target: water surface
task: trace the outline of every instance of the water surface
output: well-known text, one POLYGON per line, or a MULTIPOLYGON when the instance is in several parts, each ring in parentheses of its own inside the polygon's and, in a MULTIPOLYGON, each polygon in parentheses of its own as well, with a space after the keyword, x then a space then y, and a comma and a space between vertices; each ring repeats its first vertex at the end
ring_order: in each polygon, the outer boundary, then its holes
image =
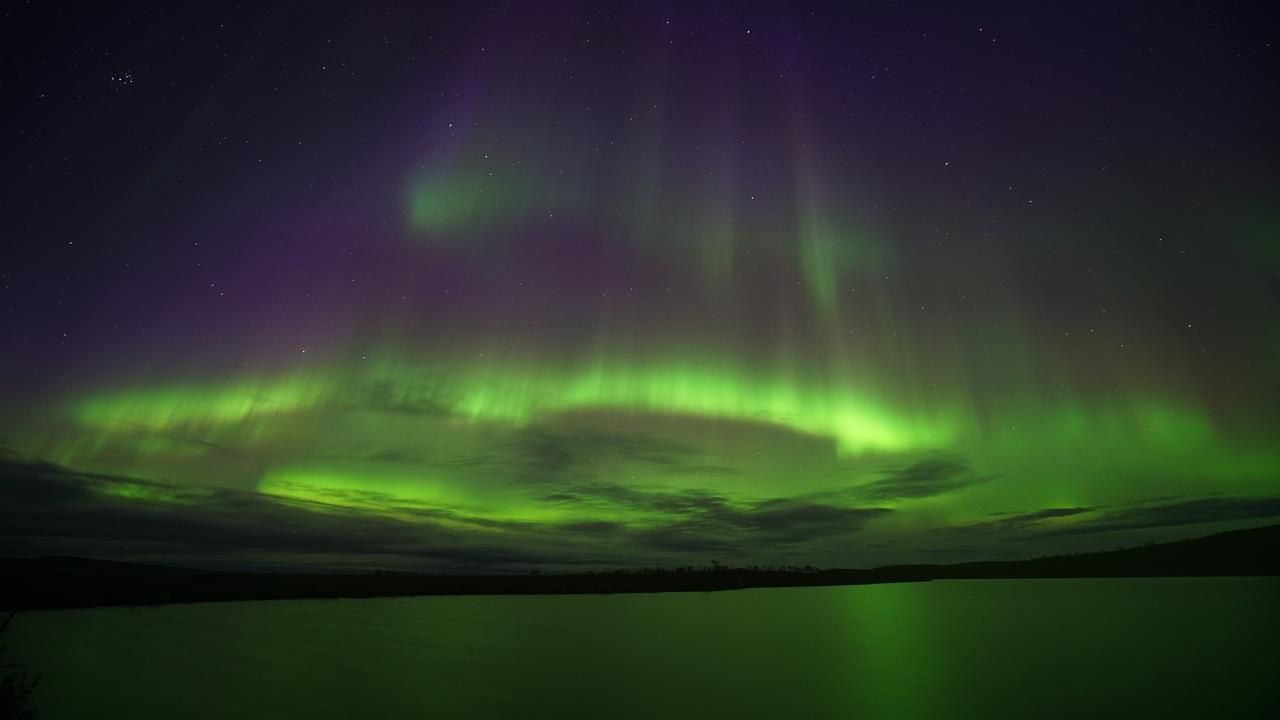
POLYGON ((22 613, 11 628, 13 655, 44 675, 37 697, 42 718, 165 718, 587 717, 598 718, 739 717, 779 718, 1199 717, 1254 716, 1277 709, 1280 674, 1276 657, 1280 578, 1172 578, 1148 579, 961 581, 824 588, 789 588, 710 593, 596 596, 488 596, 243 602, 22 613))

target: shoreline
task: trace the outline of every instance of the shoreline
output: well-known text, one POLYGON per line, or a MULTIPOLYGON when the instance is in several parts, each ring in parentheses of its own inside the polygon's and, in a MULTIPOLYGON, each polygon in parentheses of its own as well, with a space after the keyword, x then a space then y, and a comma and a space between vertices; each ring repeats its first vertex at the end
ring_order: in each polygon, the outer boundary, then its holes
POLYGON ((41 610, 259 600, 484 595, 636 594, 670 592, 711 592, 770 587, 824 587, 957 579, 1008 579, 1280 576, 1280 524, 1179 541, 1118 550, 1026 560, 975 562, 946 565, 903 565, 866 569, 817 569, 765 570, 733 567, 648 571, 613 571, 576 574, 476 575, 271 573, 215 572, 77 558, 0 559, 0 610, 41 610))

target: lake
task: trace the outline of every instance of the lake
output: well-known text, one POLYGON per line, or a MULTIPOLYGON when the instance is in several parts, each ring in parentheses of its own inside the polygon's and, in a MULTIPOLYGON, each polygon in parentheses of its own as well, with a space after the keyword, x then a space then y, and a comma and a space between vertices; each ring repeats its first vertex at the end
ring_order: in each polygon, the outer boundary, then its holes
POLYGON ((1278 709, 1280 578, 1160 578, 1139 579, 971 581, 613 596, 491 596, 240 602, 19 613, 9 632, 10 656, 44 675, 36 700, 42 718, 274 718, 430 717, 593 718, 754 717, 762 718, 1251 717, 1278 709))

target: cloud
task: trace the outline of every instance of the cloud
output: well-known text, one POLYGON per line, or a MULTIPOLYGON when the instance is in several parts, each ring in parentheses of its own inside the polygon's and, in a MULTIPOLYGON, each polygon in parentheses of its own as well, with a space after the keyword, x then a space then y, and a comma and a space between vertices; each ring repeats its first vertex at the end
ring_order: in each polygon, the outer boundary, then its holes
POLYGON ((727 495, 702 489, 669 490, 661 488, 639 489, 630 486, 605 482, 583 482, 568 485, 540 496, 541 501, 553 504, 675 515, 716 510, 730 506, 731 500, 727 495))
POLYGON ((891 510, 875 507, 852 507, 805 498, 784 498, 761 500, 744 499, 702 489, 665 490, 641 489, 616 484, 601 483, 576 485, 541 496, 544 502, 599 509, 604 512, 643 518, 629 526, 613 524, 607 530, 646 547, 677 552, 735 551, 744 555, 757 555, 771 551, 779 545, 798 545, 850 534, 859 530, 870 520, 888 514, 891 510))
POLYGON ((1077 516, 1097 511, 1096 507, 1052 507, 1024 513, 999 513, 1000 519, 941 529, 951 534, 1016 534, 1026 532, 1041 526, 1046 521, 1067 517, 1077 516))
POLYGON ((95 480, 93 475, 74 476, 64 472, 56 465, 37 461, 21 462, 0 458, 0 509, 27 507, 54 507, 75 502, 93 496, 91 485, 95 480))
POLYGON ((448 386, 448 378, 441 376, 427 386, 414 387, 388 382, 371 383, 363 387, 361 395, 351 408, 418 417, 432 417, 445 418, 454 414, 456 402, 448 386))
POLYGON ((640 433, 608 432, 593 430, 558 432, 542 428, 530 428, 519 432, 504 454, 484 456, 484 462, 508 472, 514 467, 524 481, 544 483, 565 480, 580 480, 593 477, 601 463, 633 463, 660 470, 667 475, 718 474, 737 474, 739 469, 708 463, 703 460, 703 452, 694 446, 640 433))
POLYGON ((1076 535, 1120 531, 1183 526, 1196 524, 1259 519, 1280 516, 1280 497, 1231 497, 1213 496, 1160 504, 1139 504, 1108 511, 1087 522, 1055 528, 1050 532, 1055 535, 1076 535))
POLYGON ((483 529, 458 529, 457 517, 445 511, 402 509, 384 513, 286 499, 246 490, 187 488, 171 484, 109 475, 77 472, 49 463, 0 457, 0 534, 11 547, 19 546, 38 552, 50 547, 94 556, 107 552, 144 552, 196 558, 210 554, 249 560, 273 556, 304 556, 322 564, 326 556, 391 556, 453 566, 460 563, 545 564, 572 562, 575 555, 555 550, 550 543, 530 543, 524 527, 495 524, 483 529))
POLYGON ((860 529, 867 521, 887 514, 892 511, 882 508, 843 507, 816 503, 795 503, 784 500, 769 500, 754 505, 727 518, 731 525, 749 532, 759 539, 768 542, 802 542, 849 533, 860 529))
POLYGON ((1048 519, 1072 516, 1092 512, 1097 508, 1091 507, 1056 507, 1048 508, 1028 513, 1019 514, 1004 518, 995 522, 999 524, 1028 524, 1048 519))
POLYGON ((430 459, 425 455, 400 449, 389 449, 373 452, 366 455, 360 459, 370 462, 400 465, 423 465, 430 459))
MULTIPOLYGON (((244 455, 243 451, 229 446, 202 439, 171 432, 152 432, 153 437, 166 439, 177 444, 189 446, 209 451, 214 454, 230 457, 238 457, 244 455)), ((138 427, 142 431, 150 432, 149 429, 138 427)))
MULTIPOLYGON (((763 498, 703 487, 633 486, 568 472, 560 482, 529 485, 525 497, 565 511, 551 513, 557 520, 491 516, 474 509, 412 501, 355 490, 318 501, 283 497, 250 490, 193 486, 75 470, 47 462, 0 456, 0 538, 11 553, 93 555, 126 559, 141 555, 174 558, 171 564, 215 562, 221 565, 251 565, 278 557, 293 565, 378 566, 451 571, 523 571, 527 568, 701 563, 711 556, 734 562, 829 558, 857 545, 869 523, 895 512, 847 492, 763 498)), ((947 546, 988 546, 988 553, 1007 541, 1070 545, 1101 533, 1280 517, 1280 497, 1210 497, 1155 499, 1123 505, 1046 507, 1026 512, 999 514, 969 525, 936 529, 926 537, 945 538, 947 546)), ((965 463, 933 457, 873 482, 880 497, 924 497, 975 483, 965 463)), ((589 435, 586 444, 549 442, 539 452, 550 466, 561 464, 556 448, 572 447, 567 467, 579 465, 583 447, 653 463, 696 463, 698 454, 658 440, 589 435)))
MULTIPOLYGON (((275 558, 280 564, 358 567, 365 564, 456 571, 520 571, 529 567, 670 563, 689 563, 688 554, 724 553, 734 560, 808 553, 812 543, 850 535, 889 510, 846 506, 806 498, 748 499, 703 489, 639 489, 612 483, 576 483, 541 495, 542 502, 574 507, 582 518, 569 522, 538 522, 485 517, 453 508, 401 502, 387 496, 376 503, 353 504, 341 492, 328 501, 300 500, 240 489, 194 487, 112 475, 79 472, 47 462, 0 458, 0 535, 11 552, 77 554, 119 558, 172 558, 171 563, 254 565, 275 558)), ((634 456, 666 451, 658 446, 607 441, 602 445, 634 456)))
POLYGON ((936 455, 906 467, 885 471, 882 479, 851 489, 852 493, 869 500, 883 501, 924 498, 959 491, 986 481, 991 478, 972 474, 968 463, 963 458, 952 455, 936 455))
POLYGON ((968 536, 999 535, 1002 539, 1025 541, 1044 541, 1114 532, 1166 528, 1198 524, 1261 519, 1280 516, 1280 497, 1234 497, 1210 496, 1169 502, 1169 498, 1158 498, 1118 507, 1050 507, 1026 513, 1004 515, 995 520, 948 528, 939 528, 940 532, 968 536), (1076 518, 1069 522, 1054 523, 1059 518, 1076 518))
POLYGON ((601 521, 587 521, 564 523, 558 526, 557 529, 568 532, 577 533, 603 535, 610 535, 626 529, 625 524, 616 522, 599 520, 601 521))
POLYGON ((892 512, 882 508, 854 508, 812 503, 795 503, 780 500, 762 502, 742 507, 724 506, 692 513, 681 519, 646 528, 636 533, 636 538, 642 545, 662 550, 709 552, 731 552, 737 557, 751 558, 774 554, 791 546, 808 546, 816 542, 849 535, 861 529, 868 521, 892 512))

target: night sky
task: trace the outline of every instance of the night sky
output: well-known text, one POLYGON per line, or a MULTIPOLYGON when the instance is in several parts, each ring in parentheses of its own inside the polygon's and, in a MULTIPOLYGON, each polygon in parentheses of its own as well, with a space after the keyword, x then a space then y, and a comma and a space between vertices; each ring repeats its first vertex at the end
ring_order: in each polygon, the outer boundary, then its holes
POLYGON ((1280 516, 1280 235, 1276 20, 1266 3, 1016 3, 979 4, 717 3, 25 3, 0 15, 3 193, 0 233, 0 531, 7 555, 69 554, 214 567, 375 567, 474 572, 710 563, 846 566, 1018 557, 1118 547, 1270 523, 1280 516))

